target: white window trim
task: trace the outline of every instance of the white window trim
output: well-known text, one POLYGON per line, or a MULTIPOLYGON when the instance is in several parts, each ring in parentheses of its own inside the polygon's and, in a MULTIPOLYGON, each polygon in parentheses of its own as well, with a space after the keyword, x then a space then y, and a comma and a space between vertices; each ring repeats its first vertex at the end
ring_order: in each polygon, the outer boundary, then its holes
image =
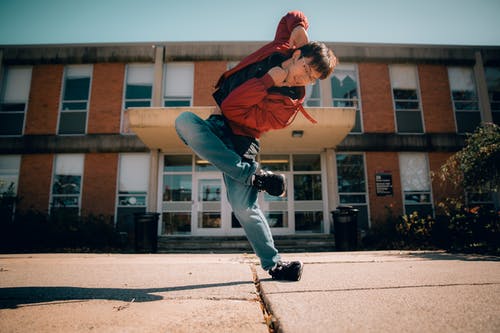
POLYGON ((63 78, 61 86, 60 95, 59 107, 59 111, 56 129, 56 135, 61 136, 77 136, 84 135, 88 134, 88 126, 90 109, 90 105, 92 96, 93 74, 94 67, 93 64, 87 64, 83 65, 69 65, 65 66, 63 74, 63 78), (69 67, 73 67, 76 66, 89 66, 90 68, 89 73, 90 71, 89 82, 89 93, 87 102, 87 106, 86 110, 63 110, 64 96, 67 74, 69 67), (84 132, 76 134, 60 134, 59 132, 60 128, 61 116, 62 113, 80 113, 85 112, 86 115, 84 132))

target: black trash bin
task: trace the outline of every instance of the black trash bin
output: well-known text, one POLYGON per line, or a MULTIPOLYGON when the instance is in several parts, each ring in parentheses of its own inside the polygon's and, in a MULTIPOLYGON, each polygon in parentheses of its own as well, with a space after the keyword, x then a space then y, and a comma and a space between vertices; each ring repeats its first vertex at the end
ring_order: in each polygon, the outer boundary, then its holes
POLYGON ((157 245, 158 225, 159 213, 149 212, 143 213, 134 213, 135 231, 135 251, 142 253, 153 253, 157 252, 157 245))
POLYGON ((358 236, 357 225, 357 217, 359 210, 354 208, 351 206, 338 206, 336 210, 332 212, 333 225, 333 229, 336 249, 340 251, 346 251, 353 250, 357 249, 357 240, 358 236))

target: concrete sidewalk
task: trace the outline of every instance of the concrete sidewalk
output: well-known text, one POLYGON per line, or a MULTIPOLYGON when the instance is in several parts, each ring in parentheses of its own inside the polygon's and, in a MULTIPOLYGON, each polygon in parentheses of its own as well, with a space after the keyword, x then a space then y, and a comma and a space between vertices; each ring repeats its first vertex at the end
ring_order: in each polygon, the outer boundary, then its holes
POLYGON ((0 332, 269 332, 268 322, 285 332, 500 332, 500 258, 468 255, 452 255, 440 252, 384 252, 319 253, 284 254, 284 259, 299 259, 304 261, 305 267, 301 282, 274 282, 259 266, 255 256, 243 254, 156 254, 152 255, 90 254, 38 254, 0 255, 0 332))

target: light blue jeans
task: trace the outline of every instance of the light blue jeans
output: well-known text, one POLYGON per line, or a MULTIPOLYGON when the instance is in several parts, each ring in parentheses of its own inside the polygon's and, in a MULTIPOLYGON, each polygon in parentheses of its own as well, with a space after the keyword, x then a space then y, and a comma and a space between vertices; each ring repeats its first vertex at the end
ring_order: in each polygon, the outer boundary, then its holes
POLYGON ((219 115, 212 115, 205 121, 192 112, 184 112, 176 120, 175 124, 178 135, 198 156, 210 162, 222 172, 226 187, 228 200, 236 217, 244 229, 247 237, 256 254, 260 259, 262 268, 268 270, 275 266, 280 257, 274 243, 270 228, 257 202, 258 192, 251 184, 252 175, 256 172, 258 165, 255 159, 259 149, 258 142, 252 138, 234 135, 223 117, 219 115))

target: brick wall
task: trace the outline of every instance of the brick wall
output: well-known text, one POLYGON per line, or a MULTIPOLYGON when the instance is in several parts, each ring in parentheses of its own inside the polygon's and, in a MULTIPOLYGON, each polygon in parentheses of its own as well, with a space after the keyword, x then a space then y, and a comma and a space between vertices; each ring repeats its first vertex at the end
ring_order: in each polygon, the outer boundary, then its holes
POLYGON ((118 154, 114 153, 101 153, 97 154, 86 154, 83 180, 82 203, 82 215, 86 215, 90 213, 96 215, 102 214, 106 216, 115 214, 116 181, 117 177, 118 159, 118 154))
POLYGON ((389 71, 387 64, 371 63, 360 63, 358 66, 359 74, 361 99, 362 101, 362 111, 363 123, 365 132, 370 133, 378 132, 387 133, 391 133, 395 132, 395 126, 394 113, 391 90, 389 71))
POLYGON ((20 211, 31 209, 43 212, 48 212, 51 182, 52 178, 52 174, 54 155, 50 154, 31 154, 22 156, 19 177, 18 195, 22 198, 16 209, 20 211))
POLYGON ((423 112, 426 132, 431 133, 435 133, 456 132, 455 123, 449 85, 447 69, 446 66, 438 65, 418 65, 418 71, 423 112))
POLYGON ((370 212, 372 224, 383 223, 388 216, 388 212, 384 207, 390 207, 394 215, 398 216, 402 214, 403 210, 399 164, 398 152, 366 152, 366 159, 370 212), (376 196, 375 179, 375 174, 381 171, 392 173, 393 192, 392 196, 376 196))
POLYGON ((222 73, 226 70, 228 64, 224 61, 201 61, 195 62, 194 85, 194 106, 211 106, 215 105, 212 95, 214 87, 222 73))
POLYGON ((33 67, 29 100, 26 119, 25 134, 55 134, 56 132, 59 111, 60 97, 62 87, 63 71, 64 65, 37 65, 33 67))
POLYGON ((88 119, 88 133, 120 133, 120 122, 122 107, 125 64, 121 63, 98 63, 93 66, 93 72, 89 114, 88 119))

